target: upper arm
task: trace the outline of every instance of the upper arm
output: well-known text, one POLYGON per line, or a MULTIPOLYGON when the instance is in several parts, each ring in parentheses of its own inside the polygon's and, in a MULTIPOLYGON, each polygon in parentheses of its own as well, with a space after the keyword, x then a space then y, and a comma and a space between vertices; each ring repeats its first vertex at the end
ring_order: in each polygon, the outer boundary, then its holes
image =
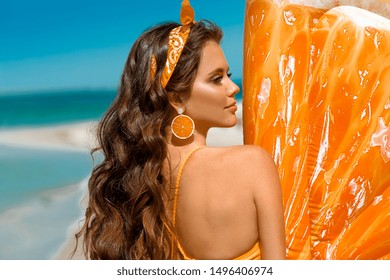
POLYGON ((270 155, 262 149, 258 147, 253 147, 251 154, 251 161, 252 171, 250 176, 251 186, 257 213, 258 231, 262 257, 264 259, 285 259, 286 253, 286 249, 285 226, 282 193, 279 177, 276 167, 270 155))

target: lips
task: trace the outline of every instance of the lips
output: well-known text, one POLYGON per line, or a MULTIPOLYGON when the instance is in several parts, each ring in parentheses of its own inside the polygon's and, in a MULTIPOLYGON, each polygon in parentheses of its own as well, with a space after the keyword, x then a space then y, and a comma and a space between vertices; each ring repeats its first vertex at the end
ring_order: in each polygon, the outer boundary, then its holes
POLYGON ((236 102, 237 104, 236 99, 234 102, 224 108, 226 109, 236 106, 236 102))

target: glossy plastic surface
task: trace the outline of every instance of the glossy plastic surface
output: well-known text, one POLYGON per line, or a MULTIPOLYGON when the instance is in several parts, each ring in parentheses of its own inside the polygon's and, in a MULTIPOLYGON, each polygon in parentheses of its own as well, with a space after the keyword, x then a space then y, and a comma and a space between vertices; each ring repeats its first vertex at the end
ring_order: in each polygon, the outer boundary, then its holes
POLYGON ((271 153, 278 167, 282 183, 285 211, 288 259, 390 259, 390 21, 371 12, 353 7, 337 7, 327 10, 289 4, 279 6, 270 0, 248 0, 246 4, 244 48, 243 112, 244 122, 244 143, 261 145, 271 153))

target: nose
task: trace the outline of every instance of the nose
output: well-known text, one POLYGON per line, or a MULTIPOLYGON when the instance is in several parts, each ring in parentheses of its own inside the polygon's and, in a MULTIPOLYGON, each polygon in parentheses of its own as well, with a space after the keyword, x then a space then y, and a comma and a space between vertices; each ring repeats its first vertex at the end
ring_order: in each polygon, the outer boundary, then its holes
POLYGON ((231 79, 230 82, 230 83, 226 89, 226 92, 229 97, 233 97, 234 96, 238 93, 239 93, 240 89, 231 79))

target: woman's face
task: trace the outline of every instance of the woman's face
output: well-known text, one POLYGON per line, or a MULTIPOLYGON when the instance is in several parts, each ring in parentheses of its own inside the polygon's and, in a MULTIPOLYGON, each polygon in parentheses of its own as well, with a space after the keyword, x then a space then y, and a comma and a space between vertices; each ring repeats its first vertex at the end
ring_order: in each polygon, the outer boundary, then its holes
POLYGON ((237 110, 236 101, 234 97, 240 90, 238 86, 230 79, 229 67, 222 49, 219 44, 213 41, 208 41, 203 49, 197 74, 190 97, 185 104, 185 114, 189 115, 195 122, 196 131, 206 131, 212 127, 229 127, 233 126, 238 122, 235 114, 237 110))

